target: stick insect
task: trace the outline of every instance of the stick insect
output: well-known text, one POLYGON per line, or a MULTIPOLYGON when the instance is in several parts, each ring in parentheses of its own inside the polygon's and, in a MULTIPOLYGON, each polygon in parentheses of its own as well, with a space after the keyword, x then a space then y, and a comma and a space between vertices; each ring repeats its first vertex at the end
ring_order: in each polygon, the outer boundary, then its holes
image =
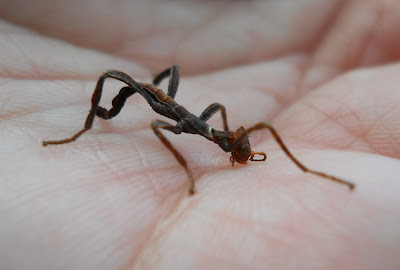
POLYGON ((221 103, 214 103, 208 106, 198 118, 183 107, 175 102, 174 98, 177 92, 179 83, 179 66, 175 65, 155 76, 152 84, 137 82, 125 73, 114 70, 110 70, 102 74, 98 81, 91 100, 92 106, 84 124, 84 128, 71 137, 60 140, 53 140, 43 141, 41 145, 46 146, 52 144, 64 144, 72 142, 76 140, 87 131, 91 129, 95 116, 107 120, 117 116, 123 107, 127 98, 138 92, 149 104, 155 112, 177 122, 175 126, 164 121, 158 120, 152 121, 151 126, 154 132, 164 145, 170 150, 177 160, 185 170, 189 178, 190 183, 188 192, 191 195, 195 193, 195 181, 185 159, 163 134, 160 130, 166 130, 176 134, 187 133, 200 135, 209 140, 219 145, 223 151, 231 153, 230 161, 233 167, 235 162, 242 164, 246 164, 248 160, 253 161, 265 161, 267 157, 264 152, 260 152, 252 151, 249 140, 249 135, 254 132, 263 129, 268 129, 273 137, 280 147, 286 154, 301 170, 348 186, 350 190, 354 189, 355 184, 328 174, 310 169, 301 163, 288 149, 274 127, 268 123, 264 122, 259 123, 247 129, 243 127, 238 128, 235 132, 229 130, 227 120, 226 109, 221 103), (109 110, 99 106, 103 88, 104 82, 107 78, 111 78, 121 81, 128 86, 122 88, 112 101, 112 108, 109 110), (217 112, 221 113, 224 130, 218 130, 211 127, 206 122, 217 112), (169 77, 168 93, 166 94, 157 87, 163 79, 169 77))

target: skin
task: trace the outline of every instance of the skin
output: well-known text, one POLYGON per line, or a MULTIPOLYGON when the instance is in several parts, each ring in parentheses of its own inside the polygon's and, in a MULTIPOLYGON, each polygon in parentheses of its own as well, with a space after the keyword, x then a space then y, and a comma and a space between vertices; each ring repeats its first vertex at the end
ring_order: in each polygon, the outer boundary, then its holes
MULTIPOLYGON (((400 264, 400 196, 400 63, 400 8, 396 0, 372 1, 244 1, 143 1, 109 2, 96 6, 96 1, 37 1, 34 6, 25 1, 0 1, 0 56, 0 137, 1 141, 0 158, 0 269, 397 269, 400 264), (41 140, 66 138, 81 129, 90 106, 90 98, 100 73, 111 68, 124 71, 139 81, 150 82, 152 75, 174 64, 180 64, 182 77, 176 100, 198 116, 210 103, 219 102, 226 106, 230 128, 247 127, 266 120, 273 124, 295 156, 311 168, 330 173, 357 183, 356 191, 350 192, 346 187, 315 176, 304 174, 286 157, 266 131, 251 134, 252 150, 267 152, 267 162, 230 166, 229 156, 212 143, 198 136, 165 134, 187 160, 196 180, 197 195, 187 197, 188 180, 183 169, 152 132, 150 124, 153 119, 166 119, 154 113, 142 97, 136 95, 128 101, 120 116, 110 121, 95 119, 94 128, 70 145, 41 147, 41 140)), ((109 80, 101 104, 108 106, 122 85, 109 80)), ((221 115, 217 114, 209 121, 214 127, 222 129, 221 115)))

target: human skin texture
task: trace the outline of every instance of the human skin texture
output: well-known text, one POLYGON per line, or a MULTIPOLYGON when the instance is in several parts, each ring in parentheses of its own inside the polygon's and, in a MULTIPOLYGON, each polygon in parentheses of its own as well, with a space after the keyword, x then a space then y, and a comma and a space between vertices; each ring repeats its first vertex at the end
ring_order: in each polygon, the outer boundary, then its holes
MULTIPOLYGON (((0 8, 0 269, 98 269, 263 269, 400 269, 400 82, 400 7, 397 0, 336 1, 332 0, 272 1, 97 1, 93 0, 51 1, 1 0, 0 8), (250 138, 253 150, 267 152, 267 161, 231 166, 228 155, 216 145, 199 136, 164 133, 185 158, 196 180, 197 193, 189 198, 187 174, 150 129, 151 120, 158 119, 174 122, 154 113, 141 95, 131 96, 119 116, 110 121, 95 119, 93 128, 71 144, 42 147, 41 141, 70 137, 83 127, 97 79, 106 69, 118 69, 143 82, 151 82, 152 75, 175 64, 181 65, 181 82, 175 100, 198 116, 210 103, 219 102, 226 106, 230 128, 249 127, 265 120, 273 124, 295 156, 310 168, 326 172, 356 183, 353 193, 345 186, 301 171, 284 155, 267 130, 254 133, 250 138)), ((110 108, 111 101, 123 84, 107 79, 101 105, 110 108)), ((220 113, 208 121, 214 128, 223 129, 220 113)), ((163 82, 160 87, 166 91, 167 83, 163 82)))

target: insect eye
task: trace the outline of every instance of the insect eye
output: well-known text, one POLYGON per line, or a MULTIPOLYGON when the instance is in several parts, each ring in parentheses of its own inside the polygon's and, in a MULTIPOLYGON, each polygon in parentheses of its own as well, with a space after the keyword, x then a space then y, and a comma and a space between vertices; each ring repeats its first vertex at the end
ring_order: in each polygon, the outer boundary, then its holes
POLYGON ((248 144, 243 144, 241 147, 243 152, 247 152, 245 153, 250 152, 250 145, 248 144))

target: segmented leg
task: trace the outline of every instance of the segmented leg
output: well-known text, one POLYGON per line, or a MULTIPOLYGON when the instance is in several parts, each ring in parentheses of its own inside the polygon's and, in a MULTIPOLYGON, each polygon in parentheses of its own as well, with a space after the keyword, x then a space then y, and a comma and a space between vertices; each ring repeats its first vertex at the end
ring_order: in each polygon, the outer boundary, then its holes
POLYGON ((266 123, 259 123, 252 127, 248 129, 247 130, 248 135, 249 134, 255 131, 266 128, 270 131, 275 140, 286 154, 299 168, 305 172, 311 173, 331 180, 348 186, 350 190, 354 190, 355 184, 353 183, 322 172, 309 169, 304 165, 296 158, 293 155, 286 146, 277 132, 270 124, 266 123))
POLYGON ((187 166, 186 160, 183 157, 178 151, 163 134, 159 129, 164 129, 172 132, 176 134, 180 134, 182 131, 181 129, 177 127, 163 121, 158 120, 154 120, 151 125, 152 128, 154 132, 157 136, 162 142, 174 155, 176 159, 184 168, 189 178, 190 183, 188 191, 189 195, 193 195, 195 192, 195 184, 194 179, 191 172, 187 166))
POLYGON ((211 118, 216 112, 221 111, 221 116, 223 121, 224 131, 229 131, 229 127, 228 127, 226 111, 225 107, 222 104, 218 103, 213 103, 206 108, 200 116, 199 118, 203 121, 205 122, 211 118))
POLYGON ((127 99, 128 98, 137 92, 136 90, 130 87, 123 87, 120 91, 118 95, 114 97, 112 101, 112 105, 113 107, 109 110, 99 106, 97 107, 96 114, 97 116, 103 119, 108 120, 114 117, 119 114, 125 103, 127 99))
POLYGON ((98 80, 95 90, 92 96, 92 105, 89 113, 86 119, 85 124, 83 129, 74 135, 72 137, 60 140, 55 140, 43 141, 42 144, 44 146, 51 144, 63 144, 72 142, 79 138, 80 136, 92 127, 93 122, 96 115, 104 119, 109 119, 117 115, 124 105, 126 99, 134 93, 139 92, 147 101, 153 108, 159 106, 146 91, 141 88, 132 78, 125 73, 113 70, 110 70, 102 74, 98 80), (109 111, 99 106, 100 101, 103 88, 104 82, 106 78, 113 78, 121 81, 127 84, 130 87, 125 87, 121 89, 120 93, 114 98, 113 103, 113 108, 109 111))
POLYGON ((177 65, 172 66, 172 67, 165 70, 154 77, 153 82, 154 85, 158 86, 161 81, 167 77, 169 77, 169 82, 167 95, 174 99, 175 96, 177 92, 179 84, 179 66, 177 65))

